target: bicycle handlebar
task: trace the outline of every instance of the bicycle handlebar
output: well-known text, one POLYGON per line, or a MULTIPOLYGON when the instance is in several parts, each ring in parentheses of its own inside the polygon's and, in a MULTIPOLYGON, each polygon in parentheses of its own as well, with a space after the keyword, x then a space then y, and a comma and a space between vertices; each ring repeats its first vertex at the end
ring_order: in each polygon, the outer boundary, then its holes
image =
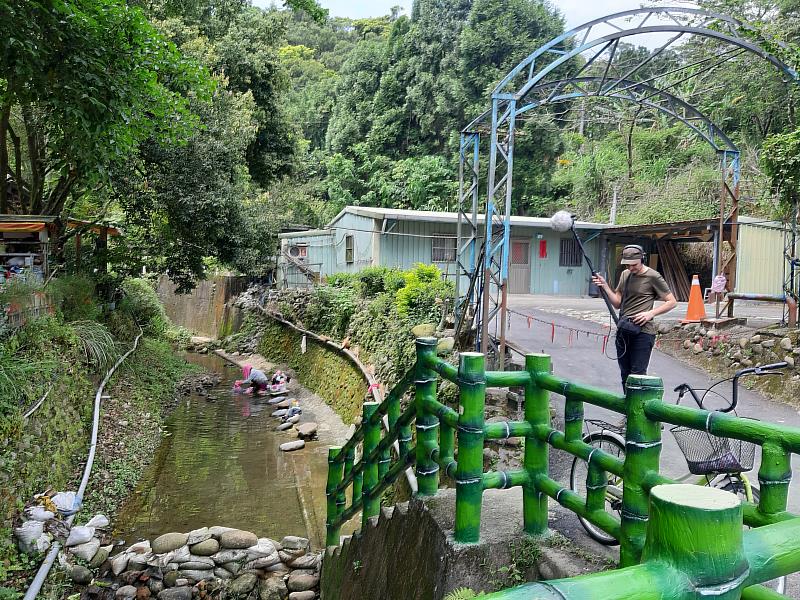
MULTIPOLYGON (((778 371, 787 367, 788 363, 784 361, 755 367, 750 367, 737 371, 732 378, 732 401, 729 407, 720 409, 718 412, 730 412, 734 410, 738 403, 738 380, 743 376, 753 374, 758 376, 767 375, 782 375, 778 371)), ((689 391, 699 408, 704 409, 703 404, 703 399, 699 398, 695 390, 685 382, 675 387, 674 391, 679 393, 677 404, 679 404, 687 391, 689 391)))

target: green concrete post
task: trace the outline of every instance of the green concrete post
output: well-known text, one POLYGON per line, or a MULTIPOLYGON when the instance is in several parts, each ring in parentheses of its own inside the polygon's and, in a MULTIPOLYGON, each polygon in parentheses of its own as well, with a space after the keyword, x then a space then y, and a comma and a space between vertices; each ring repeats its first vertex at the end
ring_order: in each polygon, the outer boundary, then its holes
POLYGON ((362 506, 362 527, 366 525, 368 518, 379 515, 380 507, 380 497, 374 498, 370 495, 371 490, 379 484, 379 467, 377 462, 368 459, 380 442, 381 436, 381 427, 380 422, 373 423, 372 417, 377 411, 380 405, 376 402, 364 402, 363 407, 363 416, 362 425, 364 429, 363 452, 362 461, 366 461, 363 471, 362 506))
POLYGON ((588 468, 586 486, 587 491, 586 496, 586 507, 587 511, 603 511, 605 507, 608 480, 608 476, 603 469, 593 464, 589 464, 588 468))
POLYGON ((777 443, 770 441, 765 441, 762 447, 761 463, 758 474, 760 493, 759 511, 766 514, 778 513, 786 510, 789 485, 791 481, 791 454, 787 452, 777 443))
POLYGON ((695 600, 699 598, 713 598, 719 600, 738 600, 742 590, 748 583, 748 576, 762 576, 754 562, 755 552, 747 552, 747 541, 743 540, 741 503, 735 495, 718 489, 692 485, 659 485, 652 489, 647 542, 642 552, 643 563, 629 567, 565 579, 527 584, 487 595, 487 600, 621 600, 634 598, 644 600, 695 600))
POLYGON ((339 545, 340 527, 334 527, 333 524, 336 520, 339 514, 339 509, 337 503, 337 496, 336 489, 343 479, 342 470, 343 464, 338 459, 342 447, 330 447, 328 450, 328 474, 326 486, 326 499, 327 503, 326 526, 326 546, 339 545))
POLYGON ((456 473, 456 509, 454 538, 459 543, 474 543, 479 540, 483 482, 484 407, 485 403, 485 357, 482 353, 466 352, 460 354, 459 361, 458 380, 460 391, 460 413, 458 421, 458 461, 456 473))
POLYGON ((565 438, 567 442, 581 440, 583 433, 584 406, 582 401, 569 397, 565 397, 565 423, 564 428, 565 438))
POLYGON ((454 457, 455 439, 455 432, 453 428, 443 421, 440 421, 440 462, 445 468, 445 475, 449 477, 455 476, 452 470, 455 463, 454 457))
POLYGON ((648 495, 643 485, 647 476, 651 473, 657 473, 659 468, 661 445, 661 422, 651 420, 645 415, 644 408, 645 403, 652 400, 661 400, 663 393, 663 384, 661 378, 643 375, 630 375, 627 380, 626 403, 627 422, 626 431, 626 454, 623 473, 623 503, 621 515, 620 566, 625 567, 637 564, 641 561, 641 553, 645 543, 648 518, 648 495))
POLYGON ((416 473, 418 484, 418 495, 423 496, 431 496, 437 493, 439 481, 439 466, 433 457, 438 448, 438 436, 439 418, 425 410, 426 399, 436 400, 437 375, 428 365, 436 359, 437 338, 417 338, 416 343, 417 358, 415 384, 416 428, 416 473))
MULTIPOLYGON (((523 519, 525 532, 534 535, 546 534, 548 527, 548 497, 536 489, 535 481, 538 476, 547 476, 549 467, 549 446, 547 442, 536 437, 532 431, 525 438, 523 465, 529 476, 528 483, 523 486, 523 519)), ((551 373, 551 357, 544 354, 527 354, 525 358, 525 366, 530 375, 529 381, 525 386, 525 419, 534 429, 539 426, 551 426, 550 405, 550 393, 536 384, 536 373, 551 373)))

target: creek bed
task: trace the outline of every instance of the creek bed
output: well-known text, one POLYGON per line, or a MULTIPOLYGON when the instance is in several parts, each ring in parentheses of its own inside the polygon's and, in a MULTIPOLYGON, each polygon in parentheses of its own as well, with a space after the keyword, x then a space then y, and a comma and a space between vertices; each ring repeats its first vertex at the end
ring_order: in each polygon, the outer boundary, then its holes
MULTIPOLYGON (((182 400, 167 420, 162 441, 132 494, 122 507, 114 523, 117 534, 129 543, 142 539, 152 539, 166 532, 185 532, 205 526, 218 525, 249 530, 259 535, 280 539, 287 534, 308 537, 316 548, 323 544, 325 513, 325 481, 327 470, 327 446, 333 442, 320 431, 320 440, 307 443, 306 448, 294 453, 282 453, 277 446, 294 438, 292 434, 274 431, 280 420, 270 416, 275 407, 268 405, 269 398, 232 393, 233 381, 241 377, 239 368, 214 355, 187 354, 187 360, 222 375, 220 383, 208 390, 208 396, 193 393, 182 400)), ((296 392, 289 395, 300 397, 304 412, 302 421, 316 421, 315 416, 301 398, 309 392, 295 387, 296 392)))

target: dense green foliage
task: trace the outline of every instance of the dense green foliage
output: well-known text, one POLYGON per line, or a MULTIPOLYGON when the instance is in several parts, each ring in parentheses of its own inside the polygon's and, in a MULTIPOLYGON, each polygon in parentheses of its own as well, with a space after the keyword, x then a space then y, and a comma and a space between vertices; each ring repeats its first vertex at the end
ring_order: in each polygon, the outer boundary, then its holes
POLYGON ((437 267, 419 264, 407 271, 383 267, 370 267, 353 274, 339 274, 329 277, 327 285, 318 286, 310 290, 284 290, 275 301, 275 306, 284 317, 311 331, 340 340, 348 337, 351 347, 357 346, 367 362, 374 365, 379 380, 390 385, 405 373, 414 361, 414 336, 410 330, 416 325, 427 323, 436 328, 442 317, 443 303, 453 298, 453 283, 443 281, 437 267))
MULTIPOLYGON (((0 41, 0 204, 6 204, 6 174, 23 188, 21 200, 0 210, 41 212, 122 223, 124 234, 108 251, 84 259, 84 270, 112 265, 106 286, 143 271, 168 274, 185 291, 212 269, 223 267, 259 276, 270 273, 278 232, 286 225, 322 226, 347 204, 453 211, 457 200, 459 130, 489 107, 490 91, 523 57, 564 31, 564 21, 553 4, 542 0, 416 0, 408 16, 396 7, 387 16, 356 20, 329 15, 312 0, 292 0, 262 10, 247 0, 52 0, 34 3, 0 0, 0 15, 10 34, 0 41)), ((585 218, 607 219, 616 194, 619 223, 632 223, 712 216, 719 188, 718 156, 695 133, 660 113, 624 102, 592 98, 527 113, 516 138, 513 212, 540 216, 565 206, 585 218)), ((645 61, 635 77, 669 90, 715 121, 741 150, 745 211, 769 216, 777 212, 772 191, 792 195, 791 153, 778 148, 795 128, 797 95, 774 68, 753 53, 724 51, 707 39, 688 36, 685 42, 648 59, 650 50, 623 42, 616 48, 611 77, 645 61), (762 158, 762 143, 772 140, 762 158)), ((745 34, 796 69, 800 6, 792 0, 700 0, 701 7, 741 17, 753 25, 745 34)), ((58 259, 70 264, 73 231, 61 232, 55 248, 58 259)), ((583 69, 586 77, 605 74, 607 54, 583 69)), ((561 65, 552 75, 576 71, 584 57, 561 65)))

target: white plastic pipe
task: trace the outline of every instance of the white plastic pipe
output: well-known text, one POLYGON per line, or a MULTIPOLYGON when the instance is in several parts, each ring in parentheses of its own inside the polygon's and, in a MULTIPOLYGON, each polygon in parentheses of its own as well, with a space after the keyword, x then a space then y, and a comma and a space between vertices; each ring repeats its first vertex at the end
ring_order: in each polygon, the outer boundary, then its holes
MULTIPOLYGON (((140 334, 136 337, 132 348, 120 357, 107 373, 97 390, 94 403, 93 423, 89 454, 80 485, 76 497, 81 502, 90 476, 96 451, 99 423, 100 410, 104 389, 116 370, 130 354, 135 351, 144 332, 140 328, 140 334)), ((38 594, 60 550, 60 543, 55 541, 48 552, 35 577, 25 594, 23 600, 34 600, 38 594)), ((75 513, 66 518, 67 524, 71 526, 75 513)))

